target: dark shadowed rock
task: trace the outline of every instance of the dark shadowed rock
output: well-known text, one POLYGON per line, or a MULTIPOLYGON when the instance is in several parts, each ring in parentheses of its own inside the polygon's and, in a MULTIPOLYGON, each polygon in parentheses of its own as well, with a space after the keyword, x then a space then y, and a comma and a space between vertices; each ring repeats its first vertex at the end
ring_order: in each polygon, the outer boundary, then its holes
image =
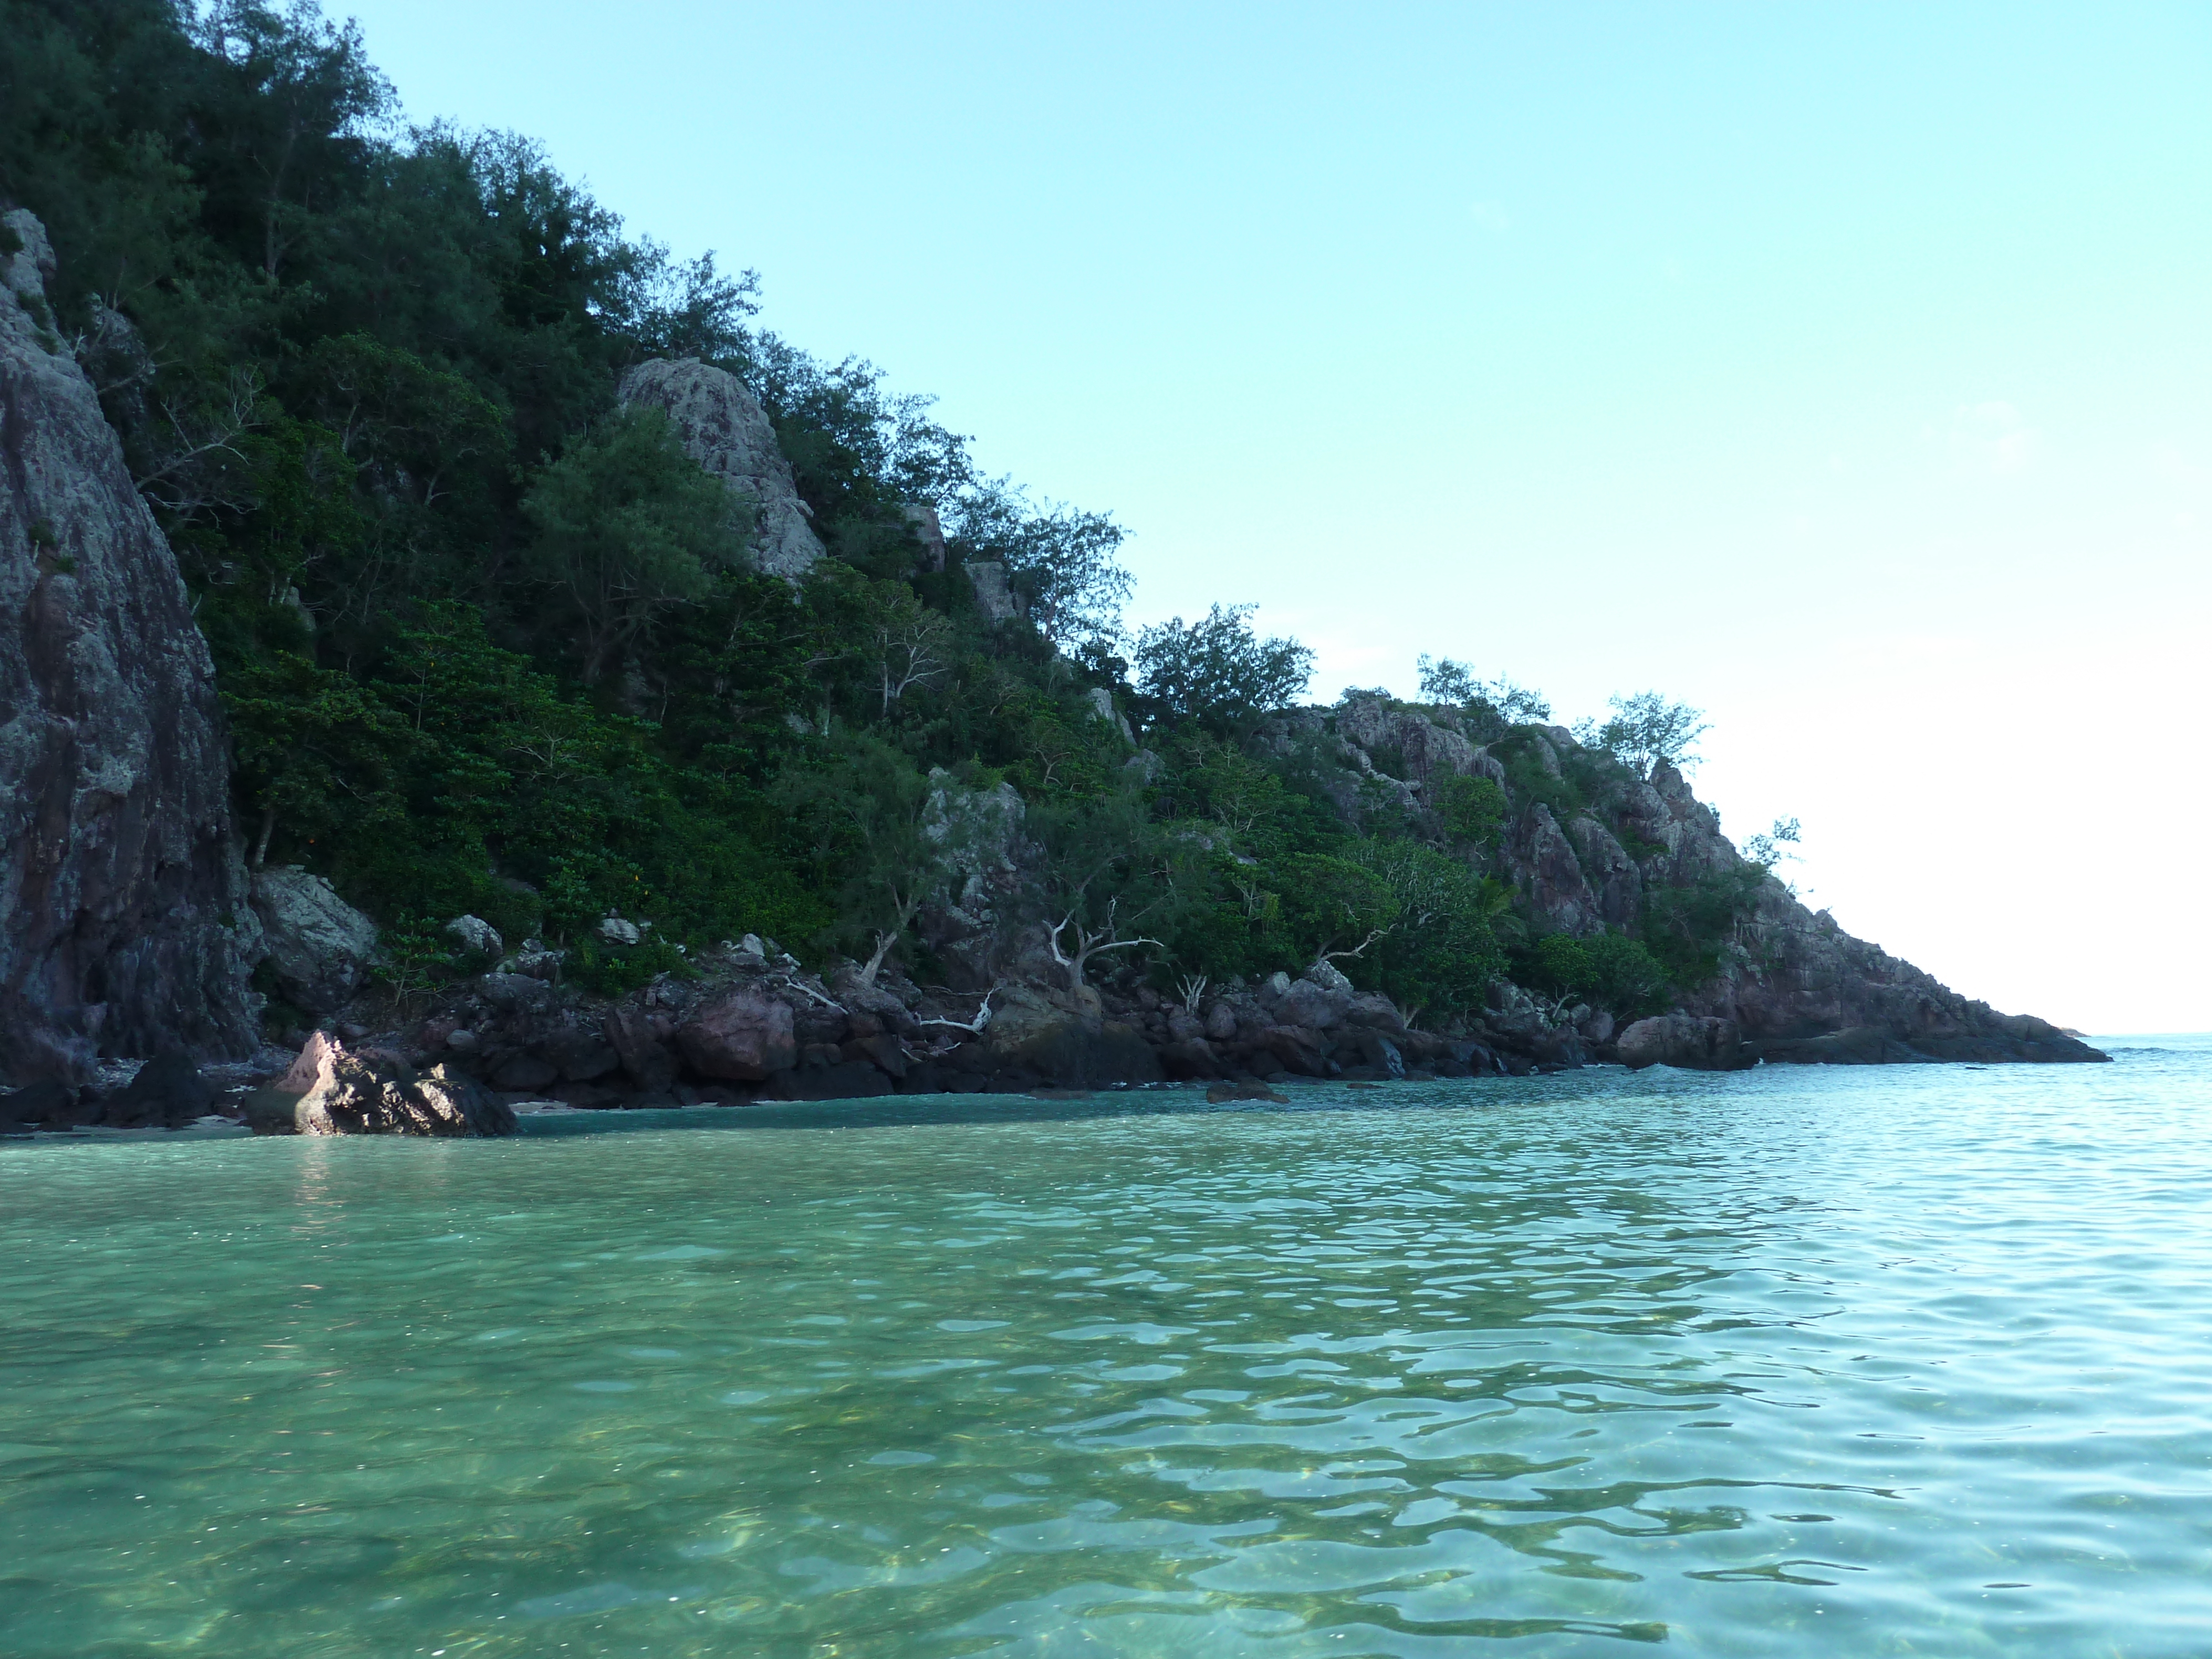
POLYGON ((1657 1064, 1696 1070, 1735 1070, 1755 1063, 1756 1056, 1746 1053, 1740 1027, 1732 1020, 1676 1014, 1646 1018, 1632 1024, 1620 1034, 1615 1050, 1621 1062, 1634 1070, 1657 1064))
POLYGON ((1278 1001, 1274 1012, 1278 1023, 1319 1031, 1334 1025, 1348 1012, 1353 1000, 1347 991, 1317 982, 1310 978, 1301 978, 1278 1001))
POLYGON ((48 1078, 0 1097, 0 1133, 12 1133, 35 1128, 61 1128, 76 1120, 78 1091, 57 1079, 48 1078), (18 1129, 9 1129, 10 1124, 18 1126, 18 1129))
POLYGON ((797 1101, 817 1101, 879 1097, 894 1092, 892 1079, 868 1060, 840 1060, 825 1066, 809 1066, 778 1073, 763 1091, 762 1098, 797 1101))
POLYGON ((872 1063, 893 1079, 903 1079, 908 1073, 909 1062, 904 1048, 897 1037, 888 1032, 879 1032, 872 1036, 851 1038, 844 1046, 845 1058, 872 1063))
POLYGON ((737 988, 699 1006, 676 1033, 678 1046, 688 1067, 702 1078, 758 1082, 796 1065, 799 1056, 792 1011, 785 1002, 755 987, 737 988))
POLYGON ((1263 1101, 1280 1104, 1289 1104, 1288 1097, 1263 1082, 1223 1082, 1208 1088, 1206 1097, 1211 1103, 1224 1103, 1245 1101, 1263 1101))
POLYGON ((552 1006, 556 1000, 555 989, 544 980, 531 975, 495 971, 481 975, 476 982, 479 994, 495 1009, 507 1014, 535 1014, 552 1006))
POLYGON ((641 1092, 658 1093, 669 1090, 678 1073, 677 1060, 667 1045, 675 1028, 668 1018, 634 1007, 619 1006, 608 1010, 602 1021, 602 1033, 619 1059, 622 1069, 641 1092))
POLYGON ((201 1075, 197 1062, 188 1054, 173 1051, 146 1062, 129 1084, 106 1101, 100 1121, 107 1127, 121 1128, 155 1127, 181 1128, 213 1111, 216 1091, 201 1075))
POLYGON ((195 624, 173 553, 135 488, 92 386, 48 325, 41 288, 52 262, 39 222, 19 210, 5 216, 26 246, 0 261, 0 1079, 87 1078, 97 1054, 143 1054, 179 1045, 204 1054, 241 1057, 253 1049, 255 1007, 246 983, 258 936, 232 829, 228 762, 209 652, 195 624))
POLYGON ((1254 1057, 1255 1063, 1262 1054, 1272 1057, 1284 1072, 1320 1079, 1328 1074, 1325 1052, 1317 1034, 1300 1026, 1276 1025, 1262 1029, 1254 1039, 1254 1057))
POLYGON ((1836 1064, 1934 1063, 1934 1057, 1918 1051, 1879 1027, 1863 1026, 1808 1038, 1763 1041, 1750 1045, 1759 1058, 1771 1063, 1836 1064))
POLYGON ((1407 1070, 1404 1056, 1398 1045, 1380 1031, 1364 1028, 1352 1033, 1353 1046, 1362 1065, 1372 1068, 1381 1075, 1394 1079, 1403 1078, 1407 1070))
POLYGON ((617 1049, 597 1029, 566 1024, 541 1041, 538 1053, 556 1069, 562 1081, 586 1084, 605 1079, 617 1069, 621 1061, 617 1049))
POLYGON ((559 1069, 550 1060, 537 1054, 522 1054, 512 1056, 495 1067, 490 1079, 495 1086, 506 1091, 532 1092, 546 1089, 559 1079, 559 1069))
POLYGON ((1019 1042, 994 1049, 1000 1068, 1007 1075, 1037 1078, 1055 1086, 1085 1088, 1117 1082, 1140 1083, 1164 1081, 1163 1066, 1157 1052, 1133 1026, 1117 1022, 1090 1020, 1069 1014, 1043 1029, 1034 1029, 1019 1042))
POLYGON ((1209 1081, 1220 1077, 1222 1067, 1209 1042, 1201 1036, 1171 1042, 1160 1048, 1158 1057, 1166 1078, 1178 1081, 1209 1081))

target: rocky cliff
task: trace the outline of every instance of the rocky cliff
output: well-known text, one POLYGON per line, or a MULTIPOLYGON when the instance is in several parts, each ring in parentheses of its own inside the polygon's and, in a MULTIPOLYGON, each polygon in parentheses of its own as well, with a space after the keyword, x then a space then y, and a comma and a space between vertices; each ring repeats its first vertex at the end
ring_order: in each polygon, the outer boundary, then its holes
POLYGON ((100 1054, 149 1054, 182 1046, 214 1055, 251 1048, 255 1025, 246 981, 258 933, 232 831, 227 748, 209 659, 172 551, 136 489, 93 388, 53 330, 43 293, 52 260, 38 220, 21 210, 7 214, 0 286, 0 1079, 82 1078, 100 1054))

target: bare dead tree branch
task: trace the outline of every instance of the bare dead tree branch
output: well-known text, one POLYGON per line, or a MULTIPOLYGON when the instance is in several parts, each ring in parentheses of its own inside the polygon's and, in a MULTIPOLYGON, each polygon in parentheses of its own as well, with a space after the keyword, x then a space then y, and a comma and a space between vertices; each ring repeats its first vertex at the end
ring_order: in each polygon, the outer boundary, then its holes
POLYGON ((1050 929, 1049 944, 1055 962, 1068 973, 1072 989, 1081 989, 1085 986, 1085 967, 1091 957, 1109 951, 1146 945, 1164 948, 1161 940, 1144 936, 1119 938, 1117 919, 1118 902, 1109 900, 1104 926, 1094 931, 1082 925, 1077 911, 1072 910, 1050 929), (1062 949, 1061 934, 1072 928, 1076 950, 1072 957, 1062 949))
POLYGON ((1393 930, 1389 926, 1372 930, 1358 946, 1348 949, 1322 951, 1316 957, 1315 965, 1318 966, 1340 959, 1356 959, 1362 956, 1365 950, 1389 934, 1393 930))
POLYGON ((1003 988, 1000 984, 995 983, 985 994, 975 1020, 967 1023, 938 1018, 919 1020, 919 1024, 941 1026, 974 1035, 981 1035, 989 1024, 992 1014, 991 1000, 1003 988))

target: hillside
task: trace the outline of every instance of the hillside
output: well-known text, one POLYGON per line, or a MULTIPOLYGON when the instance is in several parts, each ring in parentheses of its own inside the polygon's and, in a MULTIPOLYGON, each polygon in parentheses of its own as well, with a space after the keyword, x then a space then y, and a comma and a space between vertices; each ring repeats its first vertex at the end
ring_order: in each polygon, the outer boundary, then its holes
POLYGON ((0 963, 0 1073, 84 1084, 98 1062, 177 1048, 233 1059, 322 1025, 519 1093, 562 1086, 598 1104, 689 1089, 845 1089, 1526 1067, 1607 1058, 1729 1066, 1758 1060, 2094 1059, 2042 1022, 1998 1016, 1802 910, 1765 860, 1740 856, 1677 769, 1694 715, 1647 696, 1576 734, 1528 695, 1442 659, 1418 705, 1358 690, 1314 706, 1304 647, 1255 635, 1241 606, 1130 634, 1115 522, 981 475, 964 443, 862 361, 823 363, 752 324, 757 283, 637 239, 521 138, 404 125, 353 33, 302 11, 8 1, 0 36, 0 204, 6 207, 4 575, 9 936, 0 963))

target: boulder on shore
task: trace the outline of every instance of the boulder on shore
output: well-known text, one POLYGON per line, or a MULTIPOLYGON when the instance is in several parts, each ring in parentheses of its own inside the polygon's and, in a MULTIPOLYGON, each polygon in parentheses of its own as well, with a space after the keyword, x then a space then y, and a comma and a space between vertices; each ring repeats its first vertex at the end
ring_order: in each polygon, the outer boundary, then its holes
POLYGON ((182 1128, 214 1110, 215 1093, 190 1055, 176 1050, 146 1062, 129 1084, 106 1102, 98 1121, 106 1127, 121 1128, 182 1128))
POLYGON ((792 1010, 787 1003, 757 987, 740 987, 700 1006, 676 1032, 678 1048, 690 1069, 704 1079, 757 1083, 796 1066, 799 1057, 792 1010))
POLYGON ((1740 1027, 1733 1020, 1672 1013, 1637 1021, 1620 1034, 1615 1048, 1620 1061, 1633 1070, 1656 1065, 1707 1071, 1741 1069, 1756 1063, 1756 1056, 1746 1053, 1740 1027))
POLYGON ((295 1105, 293 1121, 297 1133, 304 1134, 411 1134, 447 1138, 507 1135, 516 1132, 516 1117, 511 1108, 493 1099, 471 1080, 441 1063, 420 1076, 394 1056, 373 1051, 354 1052, 319 1032, 286 1079, 296 1079, 304 1062, 313 1062, 313 1083, 295 1105))

